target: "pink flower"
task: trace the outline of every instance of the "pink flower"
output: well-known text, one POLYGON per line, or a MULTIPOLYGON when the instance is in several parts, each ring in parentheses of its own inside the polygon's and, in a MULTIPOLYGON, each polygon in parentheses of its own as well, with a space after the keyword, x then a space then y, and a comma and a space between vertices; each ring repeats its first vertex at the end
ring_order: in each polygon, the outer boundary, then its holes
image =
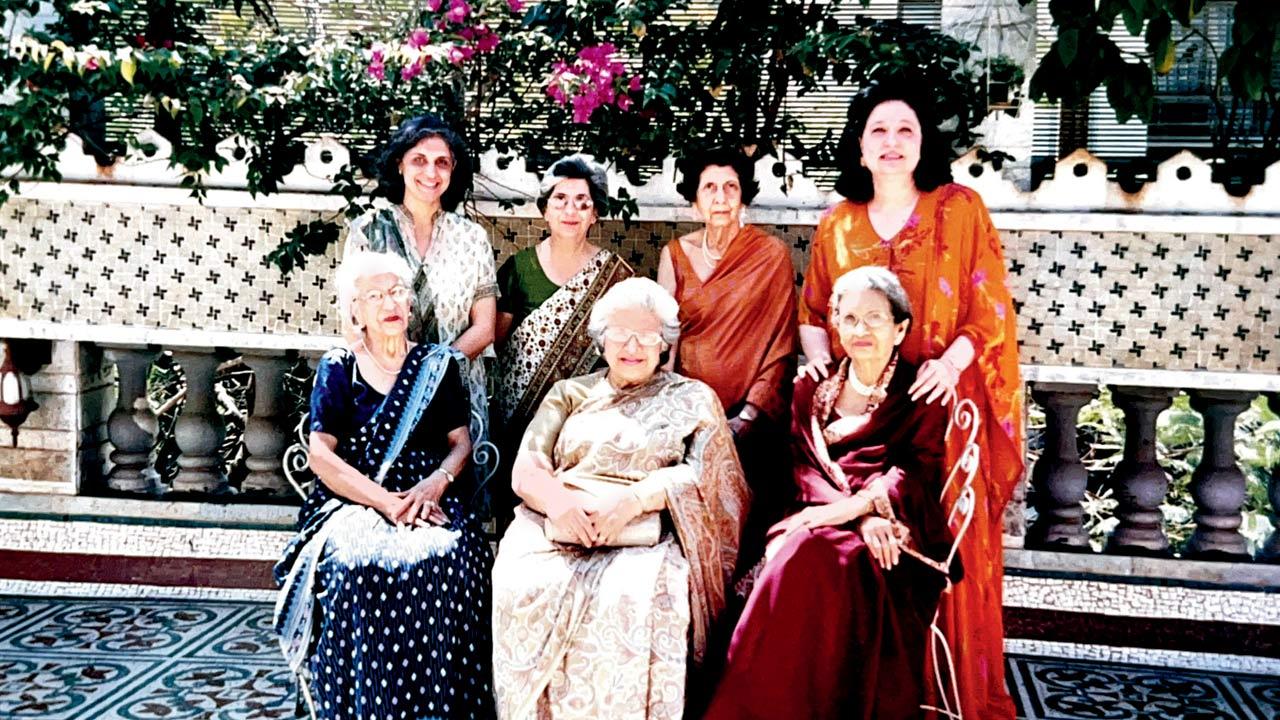
POLYGON ((448 50, 447 59, 454 64, 460 64, 469 59, 473 56, 475 51, 471 47, 459 45, 453 45, 448 50))
POLYGON ((431 12, 437 12, 440 8, 442 6, 443 0, 426 0, 426 8, 431 12))
POLYGON ((423 60, 420 59, 411 65, 404 67, 401 71, 401 75, 402 79, 408 81, 421 74, 423 67, 423 60))
POLYGON ((616 106, 623 111, 629 110, 633 103, 632 99, 629 95, 623 94, 618 96, 616 102, 616 106))
POLYGON ((574 97, 571 102, 573 107, 573 122, 576 124, 587 124, 590 120, 591 116, 596 108, 596 104, 590 98, 580 95, 574 97))
POLYGON ((519 13, 523 11, 525 6, 524 0, 507 0, 507 4, 511 12, 515 13, 519 13))
POLYGON ((569 101, 563 88, 558 84, 553 83, 547 87, 547 94, 559 104, 563 105, 569 101))
POLYGON ((384 54, 381 49, 375 49, 372 53, 369 65, 367 70, 370 75, 381 81, 385 79, 385 73, 384 54))
POLYGON ((629 79, 628 86, 628 91, 635 92, 640 90, 642 86, 639 76, 633 76, 629 79))
POLYGON ((973 272, 971 276, 971 283, 975 288, 980 286, 986 279, 987 275, 984 270, 979 269, 973 272))
POLYGON ((949 298, 953 297, 953 291, 948 281, 944 278, 939 278, 939 287, 941 291, 945 296, 949 298))
POLYGON ((84 68, 88 71, 95 71, 101 68, 96 58, 91 57, 86 60, 84 68))
POLYGON ((449 21, 460 24, 466 20, 471 14, 471 6, 464 0, 451 0, 448 11, 446 12, 445 16, 449 21))
POLYGON ((418 49, 427 45, 430 43, 430 37, 428 31, 423 28, 417 28, 410 33, 407 43, 410 48, 418 49))
POLYGON ((477 39, 475 49, 481 53, 485 53, 493 51, 500 43, 500 39, 497 34, 490 32, 477 39))

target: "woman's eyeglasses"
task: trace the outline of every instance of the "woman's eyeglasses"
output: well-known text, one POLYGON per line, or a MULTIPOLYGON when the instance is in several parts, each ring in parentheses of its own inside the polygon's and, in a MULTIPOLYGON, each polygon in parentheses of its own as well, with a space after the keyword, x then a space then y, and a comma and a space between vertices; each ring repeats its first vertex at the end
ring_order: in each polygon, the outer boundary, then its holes
POLYGON ((840 317, 838 323, 840 328, 846 331, 852 331, 860 324, 869 330, 874 330, 882 328, 892 323, 893 319, 890 314, 878 311, 874 311, 860 317, 852 314, 848 314, 840 317))
POLYGON ((370 290, 358 296, 360 300, 366 303, 377 305, 382 304, 388 296, 395 302, 399 303, 408 300, 412 295, 412 291, 407 287, 402 284, 388 290, 370 290))
POLYGON ((594 204, 592 200, 589 196, 570 197, 563 194, 553 194, 548 200, 548 206, 557 210, 563 210, 571 205, 578 210, 586 212, 594 208, 594 204))
POLYGON ((641 332, 619 327, 607 327, 603 334, 604 339, 609 342, 624 345, 634 338, 639 345, 646 347, 658 346, 663 340, 660 332, 641 332))

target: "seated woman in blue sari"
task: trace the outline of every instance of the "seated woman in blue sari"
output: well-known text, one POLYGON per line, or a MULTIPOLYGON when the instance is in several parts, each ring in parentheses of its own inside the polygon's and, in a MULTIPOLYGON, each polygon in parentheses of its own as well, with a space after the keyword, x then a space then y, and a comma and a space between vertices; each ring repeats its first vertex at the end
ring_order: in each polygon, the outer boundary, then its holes
POLYGON ((332 349, 320 360, 311 401, 309 465, 319 480, 299 514, 299 532, 275 570, 281 587, 274 620, 289 667, 297 674, 313 718, 492 718, 489 577, 492 557, 475 512, 475 489, 470 473, 463 473, 470 452, 468 391, 461 378, 459 352, 442 345, 409 343, 406 332, 411 311, 411 272, 402 257, 365 251, 349 254, 337 271, 339 306, 360 339, 352 349, 332 349))

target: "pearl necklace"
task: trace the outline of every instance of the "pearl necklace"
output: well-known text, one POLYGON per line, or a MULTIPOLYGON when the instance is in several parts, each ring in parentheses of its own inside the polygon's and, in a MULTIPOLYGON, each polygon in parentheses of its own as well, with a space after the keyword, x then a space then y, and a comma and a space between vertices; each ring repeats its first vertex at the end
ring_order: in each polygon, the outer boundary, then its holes
POLYGON ((394 376, 398 375, 399 370, 403 367, 404 359, 407 355, 407 353, 401 358, 400 363, 394 370, 390 370, 380 363, 371 349, 362 337, 361 344, 366 351, 366 355, 373 364, 387 376, 394 376))
POLYGON ((709 268, 715 268, 719 261, 723 259, 724 255, 714 256, 710 251, 708 245, 708 231, 704 228, 703 236, 701 246, 701 250, 704 261, 709 268))

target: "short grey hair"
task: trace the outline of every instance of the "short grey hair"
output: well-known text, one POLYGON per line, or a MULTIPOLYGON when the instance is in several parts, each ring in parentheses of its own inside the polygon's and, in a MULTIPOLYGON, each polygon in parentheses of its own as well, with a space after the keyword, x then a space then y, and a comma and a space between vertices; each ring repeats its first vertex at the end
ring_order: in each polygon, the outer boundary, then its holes
POLYGON ((413 273, 406 260, 398 254, 365 250, 359 250, 346 255, 335 271, 335 280, 338 307, 344 320, 354 320, 352 308, 357 290, 356 286, 359 279, 385 274, 394 274, 406 287, 413 288, 413 273))
POLYGON ((540 212, 545 212, 549 198, 557 185, 564 180, 579 179, 586 181, 597 214, 607 210, 610 193, 609 183, 606 168, 595 161, 592 156, 578 153, 562 158, 554 162, 542 177, 536 203, 540 212))
POLYGON ((884 295, 890 304, 894 324, 913 319, 913 312, 909 298, 898 276, 886 267, 880 266, 862 266, 846 273, 839 277, 834 284, 830 298, 830 321, 834 326, 836 312, 840 302, 844 295, 852 291, 867 289, 876 291, 884 295))
POLYGON ((593 306, 589 317, 587 333, 599 348, 603 343, 603 335, 612 315, 621 310, 639 308, 651 312, 660 321, 662 339, 669 347, 674 345, 679 338, 680 332, 679 307, 677 302, 665 288, 648 278, 632 277, 619 282, 609 289, 593 306))

